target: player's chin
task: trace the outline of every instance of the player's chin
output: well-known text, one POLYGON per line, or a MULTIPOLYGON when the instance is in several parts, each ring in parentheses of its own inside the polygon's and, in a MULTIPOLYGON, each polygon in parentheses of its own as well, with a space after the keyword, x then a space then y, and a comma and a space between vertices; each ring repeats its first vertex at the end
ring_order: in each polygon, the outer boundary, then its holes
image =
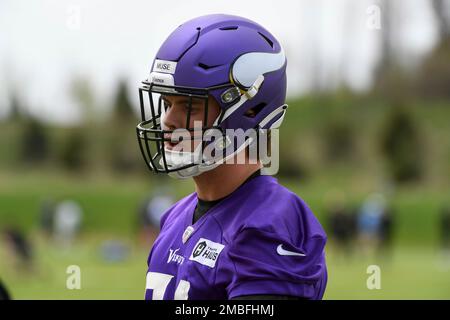
POLYGON ((165 149, 169 151, 187 152, 189 153, 194 151, 196 146, 194 143, 186 141, 187 142, 176 142, 174 143, 169 141, 165 141, 164 144, 165 149))

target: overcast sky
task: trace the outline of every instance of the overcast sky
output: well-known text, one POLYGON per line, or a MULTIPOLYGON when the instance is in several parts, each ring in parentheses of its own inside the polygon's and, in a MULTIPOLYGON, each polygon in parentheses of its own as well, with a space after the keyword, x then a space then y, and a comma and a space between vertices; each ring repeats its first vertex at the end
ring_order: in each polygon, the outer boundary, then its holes
MULTIPOLYGON (((288 60, 288 94, 292 96, 304 93, 310 89, 313 79, 321 79, 325 86, 334 87, 343 76, 345 82, 353 88, 361 90, 370 87, 372 71, 377 60, 380 30, 367 28, 370 6, 380 4, 375 0, 286 0, 282 1, 254 0, 177 0, 154 1, 144 0, 112 1, 87 0, 0 0, 0 102, 0 117, 7 115, 11 89, 15 88, 20 98, 30 109, 31 113, 52 122, 70 123, 79 121, 81 116, 79 109, 71 97, 68 88, 74 77, 85 77, 93 87, 98 104, 107 108, 120 78, 126 79, 130 89, 130 97, 137 108, 137 86, 147 75, 155 54, 160 45, 173 29, 183 22, 196 16, 212 13, 226 13, 244 16, 262 24, 278 38, 285 48, 288 60)), ((436 40, 436 34, 433 16, 428 0, 391 0, 400 10, 395 22, 395 31, 398 37, 398 47, 412 61, 431 49, 436 40)))

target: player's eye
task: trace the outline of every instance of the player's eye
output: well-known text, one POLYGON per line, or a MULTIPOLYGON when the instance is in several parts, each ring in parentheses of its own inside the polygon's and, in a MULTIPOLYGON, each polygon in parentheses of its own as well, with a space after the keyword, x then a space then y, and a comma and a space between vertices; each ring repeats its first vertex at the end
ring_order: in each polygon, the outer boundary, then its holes
POLYGON ((165 111, 167 111, 171 106, 171 104, 165 100, 163 100, 163 106, 165 111))

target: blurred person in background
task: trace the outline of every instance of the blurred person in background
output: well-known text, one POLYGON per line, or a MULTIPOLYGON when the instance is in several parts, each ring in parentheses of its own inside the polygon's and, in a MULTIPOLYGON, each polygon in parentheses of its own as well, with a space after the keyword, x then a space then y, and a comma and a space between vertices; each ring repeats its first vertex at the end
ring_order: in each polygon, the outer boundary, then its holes
POLYGON ((3 238, 5 241, 8 252, 11 259, 11 264, 19 269, 19 270, 30 271, 33 269, 33 251, 31 243, 23 232, 16 228, 12 227, 4 228, 3 234, 3 238))
POLYGON ((69 247, 73 242, 75 238, 80 230, 83 216, 83 212, 80 206, 76 201, 70 200, 66 200, 59 203, 56 207, 55 211, 53 225, 54 223, 54 238, 57 243, 65 247, 69 247))
POLYGON ((328 193, 325 199, 325 204, 327 208, 328 220, 328 226, 332 237, 333 237, 335 248, 339 256, 348 258, 352 255, 355 238, 355 217, 352 211, 345 203, 345 198, 344 194, 335 190, 328 193))
POLYGON ((43 233, 46 238, 50 238, 52 236, 54 227, 54 223, 55 207, 56 207, 55 203, 52 199, 48 198, 42 202, 40 207, 39 214, 39 226, 43 233))
POLYGON ((151 245, 159 232, 161 216, 175 203, 174 199, 169 189, 164 187, 160 188, 147 199, 144 200, 138 211, 138 217, 139 235, 140 243, 144 245, 151 245))
POLYGON ((109 263, 113 263, 122 262, 128 259, 130 252, 130 247, 123 241, 110 239, 112 240, 107 240, 103 241, 100 247, 100 254, 103 260, 109 263))
POLYGON ((11 298, 11 297, 8 291, 5 286, 0 279, 0 300, 10 300, 11 298))
POLYGON ((343 256, 348 258, 352 256, 353 252, 353 247, 355 239, 354 215, 353 215, 351 210, 347 208, 338 206, 333 208, 329 210, 329 222, 330 226, 331 234, 337 247, 337 251, 343 253, 343 256))
POLYGON ((378 255, 385 259, 390 259, 392 252, 394 231, 395 227, 394 214, 393 208, 389 206, 386 206, 382 213, 379 234, 378 255))
POLYGON ((384 195, 377 193, 369 195, 364 202, 358 214, 357 222, 358 234, 361 248, 365 254, 370 253, 377 249, 380 243, 380 238, 382 226, 382 222, 386 207, 386 201, 384 195))

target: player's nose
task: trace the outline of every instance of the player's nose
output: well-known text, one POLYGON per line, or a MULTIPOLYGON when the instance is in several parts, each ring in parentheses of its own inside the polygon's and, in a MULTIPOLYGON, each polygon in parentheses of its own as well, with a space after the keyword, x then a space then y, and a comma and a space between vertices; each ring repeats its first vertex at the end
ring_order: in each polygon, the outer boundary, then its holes
POLYGON ((172 106, 166 111, 163 120, 163 129, 166 130, 173 130, 184 127, 186 121, 183 116, 179 109, 181 109, 174 106, 172 106))

